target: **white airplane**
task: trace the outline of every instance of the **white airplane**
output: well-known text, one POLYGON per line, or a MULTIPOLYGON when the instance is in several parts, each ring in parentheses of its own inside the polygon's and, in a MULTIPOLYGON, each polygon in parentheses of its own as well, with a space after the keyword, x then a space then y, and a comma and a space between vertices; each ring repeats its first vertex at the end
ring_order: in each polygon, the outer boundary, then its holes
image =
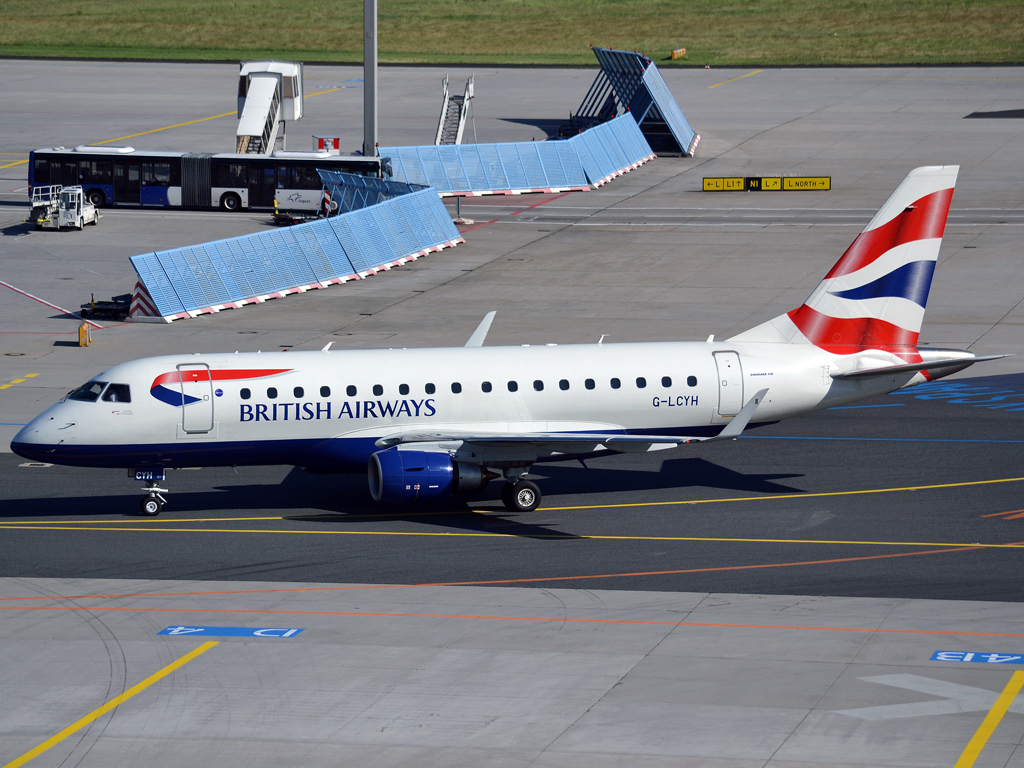
POLYGON ((156 516, 166 501, 160 486, 166 468, 277 464, 301 466, 312 472, 367 472, 372 498, 384 503, 432 500, 483 489, 491 479, 504 478, 501 499, 510 510, 533 511, 542 497, 536 484, 526 478, 532 464, 613 453, 654 451, 691 443, 737 438, 747 428, 867 398, 951 374, 985 358, 957 350, 916 347, 958 170, 956 165, 912 170, 802 306, 726 341, 481 347, 495 313, 490 312, 463 348, 334 351, 213 354, 162 356, 115 365, 75 390, 19 431, 11 448, 27 459, 78 466, 130 468, 145 483, 142 513, 156 516))

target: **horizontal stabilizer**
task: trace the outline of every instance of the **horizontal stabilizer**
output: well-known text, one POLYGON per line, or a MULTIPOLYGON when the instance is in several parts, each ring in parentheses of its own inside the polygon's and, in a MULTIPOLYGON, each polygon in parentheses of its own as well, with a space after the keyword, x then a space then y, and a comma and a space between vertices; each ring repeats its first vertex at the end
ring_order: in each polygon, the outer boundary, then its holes
POLYGON ((961 358, 913 363, 846 372, 834 372, 830 374, 832 378, 838 380, 865 379, 899 373, 927 370, 940 370, 946 368, 956 367, 965 368, 977 362, 999 359, 1013 355, 1003 354, 978 357, 961 358))

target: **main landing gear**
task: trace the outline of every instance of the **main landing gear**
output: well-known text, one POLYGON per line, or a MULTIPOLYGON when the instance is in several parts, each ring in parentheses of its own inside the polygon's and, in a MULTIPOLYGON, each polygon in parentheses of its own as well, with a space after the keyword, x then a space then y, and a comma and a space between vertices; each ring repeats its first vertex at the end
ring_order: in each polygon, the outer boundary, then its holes
POLYGON ((159 487, 156 481, 147 481, 144 486, 143 492, 147 494, 141 501, 140 507, 141 513, 145 516, 158 516, 167 500, 161 495, 169 491, 167 489, 159 487))
POLYGON ((501 500, 506 508, 513 511, 528 512, 535 510, 541 501, 541 495, 539 487, 530 480, 510 478, 503 486, 501 490, 501 500))

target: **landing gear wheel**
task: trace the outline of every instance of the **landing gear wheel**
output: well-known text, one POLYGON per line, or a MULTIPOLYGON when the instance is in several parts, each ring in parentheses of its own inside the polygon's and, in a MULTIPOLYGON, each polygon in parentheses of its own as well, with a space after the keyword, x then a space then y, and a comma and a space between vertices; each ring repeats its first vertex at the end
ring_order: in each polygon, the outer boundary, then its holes
POLYGON ((157 516, 162 511, 163 504, 160 500, 154 497, 146 497, 142 499, 140 506, 141 511, 144 516, 157 516))
POLYGON ((538 485, 528 480, 521 480, 515 484, 507 483, 502 490, 502 500, 507 508, 515 511, 528 512, 535 510, 541 501, 541 495, 538 485))

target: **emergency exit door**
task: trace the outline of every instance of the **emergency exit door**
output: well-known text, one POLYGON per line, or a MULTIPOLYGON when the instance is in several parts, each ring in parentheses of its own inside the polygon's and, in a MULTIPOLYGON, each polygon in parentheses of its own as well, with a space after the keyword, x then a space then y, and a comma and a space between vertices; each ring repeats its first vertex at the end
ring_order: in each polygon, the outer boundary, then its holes
POLYGON ((183 402, 182 409, 182 431, 191 434, 209 433, 213 429, 214 415, 213 387, 209 366, 204 364, 185 364, 177 366, 183 402))
POLYGON ((718 372, 719 394, 719 401, 718 412, 720 416, 735 416, 743 407, 743 383, 742 372, 739 357, 736 352, 716 352, 714 355, 718 372))

